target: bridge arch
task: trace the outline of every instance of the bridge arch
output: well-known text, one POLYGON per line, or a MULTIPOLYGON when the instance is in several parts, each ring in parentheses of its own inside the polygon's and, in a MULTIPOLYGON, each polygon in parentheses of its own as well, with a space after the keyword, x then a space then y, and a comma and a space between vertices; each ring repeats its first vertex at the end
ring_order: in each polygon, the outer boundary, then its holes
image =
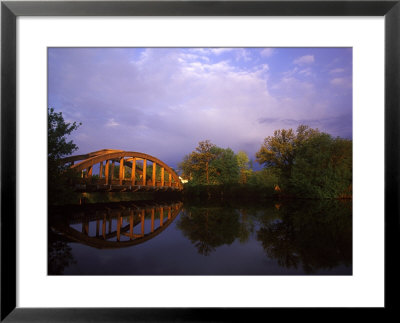
POLYGON ((93 167, 99 163, 99 169, 98 184, 127 186, 132 187, 138 186, 155 187, 182 189, 182 184, 178 176, 172 168, 159 159, 153 156, 139 152, 131 151, 115 150, 106 149, 83 155, 69 157, 64 159, 64 163, 72 163, 71 168, 82 173, 82 177, 88 179, 92 179, 93 167), (119 174, 118 179, 114 179, 114 167, 115 163, 119 163, 119 174), (131 174, 130 178, 126 178, 125 173, 125 166, 131 167, 131 174), (148 161, 152 163, 152 174, 148 175, 147 168, 148 161), (157 166, 161 172, 157 177, 157 166), (142 167, 138 167, 137 162, 140 162, 142 167), (136 179, 139 174, 139 181, 136 179), (158 176, 160 179, 158 182, 158 176))

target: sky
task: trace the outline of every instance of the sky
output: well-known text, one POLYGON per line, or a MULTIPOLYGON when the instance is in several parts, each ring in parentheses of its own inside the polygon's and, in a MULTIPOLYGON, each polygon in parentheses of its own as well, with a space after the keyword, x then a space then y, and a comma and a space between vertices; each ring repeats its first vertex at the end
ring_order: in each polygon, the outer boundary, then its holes
POLYGON ((48 48, 48 105, 61 113, 67 122, 81 121, 82 125, 70 137, 79 148, 76 154, 86 153, 102 149, 118 149, 145 153, 155 156, 175 169, 184 156, 194 151, 200 141, 207 140, 222 148, 230 148, 236 153, 241 150, 246 152, 251 160, 255 160, 255 154, 260 148, 265 138, 278 129, 296 129, 298 125, 305 124, 330 134, 335 137, 352 138, 352 48, 48 48))

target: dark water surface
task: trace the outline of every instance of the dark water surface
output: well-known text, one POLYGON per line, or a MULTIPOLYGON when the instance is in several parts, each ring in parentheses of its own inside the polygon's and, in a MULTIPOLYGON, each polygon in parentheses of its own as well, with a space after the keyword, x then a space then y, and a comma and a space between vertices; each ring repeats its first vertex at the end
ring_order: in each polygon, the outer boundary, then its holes
POLYGON ((49 241, 48 274, 53 275, 305 275, 352 275, 352 208, 351 201, 302 201, 272 201, 259 205, 243 205, 215 204, 206 206, 185 204, 181 202, 167 202, 155 204, 150 202, 130 202, 59 208, 49 210, 49 241))

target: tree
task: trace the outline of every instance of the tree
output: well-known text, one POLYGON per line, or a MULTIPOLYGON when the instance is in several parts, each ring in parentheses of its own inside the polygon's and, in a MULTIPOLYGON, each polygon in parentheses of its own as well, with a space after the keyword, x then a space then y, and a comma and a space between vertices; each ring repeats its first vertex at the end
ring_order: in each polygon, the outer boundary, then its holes
POLYGON ((328 198, 347 197, 351 196, 352 172, 352 141, 340 138, 332 138, 329 134, 321 132, 317 129, 312 129, 307 126, 302 125, 297 128, 296 133, 292 129, 286 130, 278 130, 274 132, 274 136, 265 138, 264 143, 256 155, 257 161, 278 176, 280 184, 282 184, 286 192, 302 197, 323 198, 328 198))
POLYGON ((197 148, 190 154, 184 157, 183 162, 179 166, 185 175, 196 181, 194 182, 209 184, 210 182, 210 162, 217 157, 211 149, 216 146, 209 141, 210 140, 200 141, 197 148))
POLYGON ((61 113, 56 113, 53 108, 49 108, 48 111, 48 192, 49 204, 61 203, 71 191, 66 187, 71 178, 75 176, 75 172, 69 171, 69 166, 62 163, 61 158, 70 155, 79 148, 74 144, 72 140, 67 141, 67 137, 81 125, 81 123, 77 124, 76 122, 70 123, 66 123, 61 113))
POLYGON ((328 134, 322 133, 306 141, 298 150, 295 159, 290 180, 290 188, 293 193, 306 197, 331 198, 344 197, 351 196, 352 174, 352 141, 340 138, 333 138, 328 134))
POLYGON ((77 130, 81 123, 77 124, 76 122, 70 123, 65 122, 61 112, 60 113, 56 113, 53 108, 48 108, 48 157, 49 161, 60 160, 61 158, 71 154, 79 148, 74 144, 72 140, 67 141, 67 136, 71 134, 73 131, 77 130))
POLYGON ((205 141, 199 142, 199 146, 190 154, 185 156, 183 160, 179 165, 179 167, 182 172, 182 176, 190 180, 192 184, 222 184, 238 182, 239 174, 239 170, 236 156, 232 149, 228 148, 226 149, 218 147, 207 140, 205 141))
POLYGON ((190 158, 190 155, 185 155, 182 161, 178 166, 178 168, 181 172, 181 176, 183 179, 192 180, 193 180, 193 171, 190 158))
POLYGON ((279 172, 274 169, 266 168, 268 169, 263 169, 259 171, 255 171, 251 173, 251 175, 248 179, 248 183, 252 185, 254 185, 261 188, 262 187, 268 189, 272 192, 274 192, 274 190, 277 185, 280 186, 279 172))
POLYGON ((210 150, 216 157, 211 161, 210 165, 211 179, 211 183, 216 184, 220 184, 237 183, 239 179, 239 169, 237 159, 237 157, 231 148, 224 149, 219 147, 214 147, 210 150))
POLYGON ((269 136, 263 140, 264 142, 260 149, 256 154, 256 159, 259 164, 264 164, 265 168, 274 168, 280 176, 282 182, 286 183, 290 177, 293 164, 297 149, 306 141, 320 133, 318 129, 312 129, 304 125, 300 125, 295 132, 293 129, 283 129, 274 131, 274 136, 269 136))
POLYGON ((206 179, 206 183, 209 184, 209 165, 212 160, 216 157, 214 153, 212 152, 212 148, 216 146, 213 144, 208 140, 205 141, 199 142, 199 146, 196 148, 195 152, 192 153, 191 160, 192 161, 194 170, 198 170, 206 172, 205 173, 206 179))
POLYGON ((236 157, 237 157, 237 162, 239 169, 240 174, 239 181, 239 182, 243 184, 247 183, 249 177, 251 176, 252 172, 250 165, 250 161, 248 155, 243 151, 239 151, 236 157))

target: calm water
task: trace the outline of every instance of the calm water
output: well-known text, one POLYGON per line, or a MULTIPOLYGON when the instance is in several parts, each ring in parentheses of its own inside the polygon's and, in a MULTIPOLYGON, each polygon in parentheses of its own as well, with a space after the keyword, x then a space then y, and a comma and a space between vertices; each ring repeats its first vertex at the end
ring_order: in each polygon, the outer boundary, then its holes
POLYGON ((207 206, 187 205, 180 202, 158 204, 134 202, 130 203, 66 208, 50 211, 49 232, 49 275, 251 275, 352 275, 352 210, 351 201, 320 201, 270 202, 262 205, 254 206, 235 206, 216 204, 207 206))

